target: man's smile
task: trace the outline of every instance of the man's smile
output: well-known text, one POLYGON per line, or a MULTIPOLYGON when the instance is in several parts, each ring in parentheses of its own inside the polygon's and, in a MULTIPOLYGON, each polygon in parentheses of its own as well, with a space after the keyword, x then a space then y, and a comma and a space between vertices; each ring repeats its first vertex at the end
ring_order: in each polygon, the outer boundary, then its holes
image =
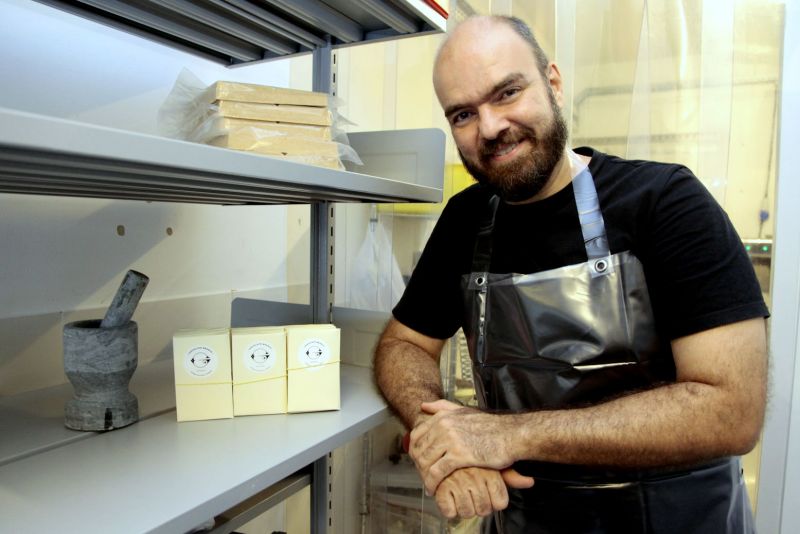
POLYGON ((482 149, 482 159, 485 164, 493 165, 506 163, 518 157, 523 151, 526 140, 523 136, 523 138, 501 142, 495 142, 487 146, 482 149))
POLYGON ((508 155, 513 152, 520 143, 514 142, 510 143, 503 144, 498 146, 493 155, 493 159, 498 159, 508 155))

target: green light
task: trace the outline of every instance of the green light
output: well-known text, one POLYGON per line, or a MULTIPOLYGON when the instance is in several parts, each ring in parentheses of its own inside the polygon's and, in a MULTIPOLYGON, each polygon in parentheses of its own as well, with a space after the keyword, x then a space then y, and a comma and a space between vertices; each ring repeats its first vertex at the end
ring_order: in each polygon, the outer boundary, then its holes
POLYGON ((751 245, 745 245, 745 248, 747 252, 750 252, 751 250, 751 245))
POLYGON ((766 245, 763 245, 762 247, 762 251, 767 252, 769 249, 770 248, 766 245))

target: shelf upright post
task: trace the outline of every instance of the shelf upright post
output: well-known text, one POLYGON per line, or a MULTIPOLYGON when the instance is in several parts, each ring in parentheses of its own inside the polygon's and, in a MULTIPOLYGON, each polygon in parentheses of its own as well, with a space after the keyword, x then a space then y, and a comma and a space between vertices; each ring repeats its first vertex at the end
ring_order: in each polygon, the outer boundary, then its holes
MULTIPOLYGON (((334 214, 333 203, 328 201, 317 201, 310 204, 310 236, 311 240, 310 297, 313 323, 330 323, 334 320, 332 315, 334 290, 333 261, 333 242, 334 214)), ((330 453, 314 461, 311 490, 311 534, 323 534, 328 532, 332 522, 332 505, 330 478, 332 462, 330 453)), ((331 39, 328 35, 326 46, 315 48, 312 55, 313 73, 312 90, 335 95, 335 57, 332 51, 331 39)))
MULTIPOLYGON (((311 244, 310 295, 313 323, 332 323, 333 290, 333 204, 328 201, 318 201, 311 204, 311 244)), ((326 46, 313 49, 313 75, 312 90, 335 95, 335 69, 330 38, 328 36, 326 46)))

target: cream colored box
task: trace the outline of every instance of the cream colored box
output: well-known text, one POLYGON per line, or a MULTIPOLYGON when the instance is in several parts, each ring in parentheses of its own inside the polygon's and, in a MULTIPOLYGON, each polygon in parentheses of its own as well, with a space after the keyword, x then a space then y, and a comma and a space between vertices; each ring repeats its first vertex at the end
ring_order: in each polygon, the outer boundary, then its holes
POLYGON ((286 413, 287 407, 286 346, 285 329, 280 327, 231 328, 231 352, 233 376, 233 392, 234 416, 286 413))
POLYGON ((268 155, 280 155, 303 156, 310 155, 326 157, 338 157, 339 151, 337 143, 318 139, 279 134, 271 135, 266 131, 264 135, 240 135, 236 133, 223 135, 210 140, 209 144, 221 147, 239 150, 246 150, 268 155))
POLYGON ((186 421, 216 419, 233 417, 232 379, 230 349, 230 337, 228 328, 181 330, 173 335, 173 346, 177 420, 186 421))
POLYGON ((193 137, 209 135, 221 135, 225 134, 237 136, 240 140, 249 140, 253 141, 268 135, 276 134, 291 135, 306 138, 311 138, 326 141, 332 140, 332 134, 331 127, 299 124, 295 124, 243 119, 229 118, 213 115, 200 127, 193 133, 193 137))
POLYGON ((332 122, 331 113, 327 108, 313 107, 309 106, 281 105, 228 101, 222 100, 217 102, 219 114, 224 117, 265 121, 273 121, 322 126, 330 126, 332 122))
POLYGON ((333 325, 327 323, 317 325, 296 325, 287 327, 288 403, 288 412, 302 412, 336 410, 340 409, 340 330, 333 325))
POLYGON ((328 93, 315 92, 247 83, 226 81, 218 81, 210 86, 203 96, 203 100, 210 102, 217 100, 224 100, 276 104, 289 104, 307 106, 326 107, 328 103, 328 93))

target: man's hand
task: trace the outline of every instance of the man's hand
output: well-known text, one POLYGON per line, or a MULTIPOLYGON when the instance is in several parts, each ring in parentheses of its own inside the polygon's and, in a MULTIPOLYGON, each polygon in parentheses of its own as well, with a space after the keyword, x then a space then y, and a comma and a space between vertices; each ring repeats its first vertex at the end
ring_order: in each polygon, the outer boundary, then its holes
POLYGON ((473 467, 468 467, 454 471, 440 483, 435 493, 435 500, 443 516, 450 519, 458 517, 464 519, 476 516, 486 517, 494 511, 504 510, 508 505, 508 494, 506 486, 519 489, 528 488, 533 485, 533 479, 521 475, 512 469, 508 469, 501 472, 495 470, 473 467))
POLYGON ((433 415, 422 422, 412 431, 409 452, 419 471, 428 494, 434 494, 442 481, 457 469, 468 467, 485 467, 498 471, 511 465, 515 460, 509 446, 508 434, 503 432, 500 416, 488 414, 472 408, 465 408, 445 400, 422 404, 422 410, 433 415))

